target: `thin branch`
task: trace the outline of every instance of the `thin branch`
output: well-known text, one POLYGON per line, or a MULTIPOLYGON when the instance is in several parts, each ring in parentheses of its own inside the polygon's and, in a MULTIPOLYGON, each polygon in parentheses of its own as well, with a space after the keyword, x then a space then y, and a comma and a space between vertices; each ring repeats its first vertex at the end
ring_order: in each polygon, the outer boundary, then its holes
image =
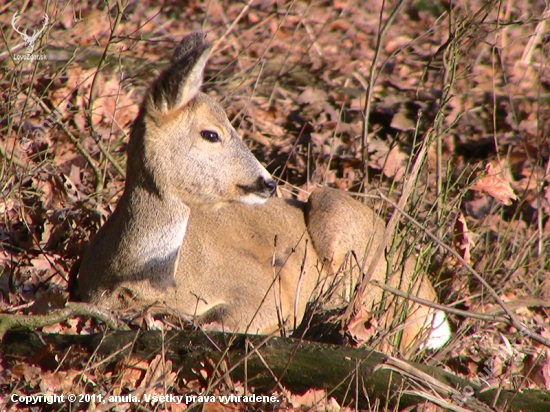
POLYGON ((233 21, 229 27, 226 31, 213 45, 211 49, 213 53, 225 39, 233 30, 235 26, 241 19, 243 17, 250 7, 254 0, 249 0, 247 4, 244 7, 239 14, 233 21))
POLYGON ((404 298, 431 308, 454 314, 461 317, 470 318, 493 322, 501 322, 511 326, 512 324, 509 319, 501 316, 483 314, 474 312, 461 310, 420 298, 411 294, 392 287, 375 280, 371 280, 370 283, 376 286, 397 296, 404 298))

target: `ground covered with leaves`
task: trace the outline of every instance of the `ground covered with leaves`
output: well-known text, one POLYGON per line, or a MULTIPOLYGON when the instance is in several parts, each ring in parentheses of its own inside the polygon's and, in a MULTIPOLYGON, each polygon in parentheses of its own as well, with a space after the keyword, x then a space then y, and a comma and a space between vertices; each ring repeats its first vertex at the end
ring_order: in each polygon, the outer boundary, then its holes
MULTIPOLYGON (((403 214, 400 225, 423 260, 445 306, 487 316, 485 320, 450 313, 455 336, 440 352, 419 354, 420 359, 490 387, 550 389, 549 347, 496 318, 506 312, 495 296, 533 333, 550 340, 550 52, 549 9, 544 1, 469 0, 458 3, 419 1, 226 1, 120 1, 114 4, 100 1, 56 3, 38 1, 0 5, 2 29, 0 89, 0 311, 5 314, 48 314, 67 305, 69 271, 114 207, 123 189, 129 128, 148 84, 168 61, 172 50, 185 34, 202 29, 214 45, 203 90, 221 102, 244 141, 279 182, 280 196, 304 198, 318 185, 346 190, 366 199, 385 217, 397 213, 392 202, 381 200, 380 193, 396 203, 420 150, 428 152, 405 211, 422 225, 418 228, 403 214), (25 60, 18 57, 29 52, 18 31, 41 29, 45 12, 50 18, 31 53, 45 59, 25 60), (485 286, 442 244, 451 247, 486 281, 485 286), (16 10, 20 18, 11 25, 16 10)), ((74 352, 52 358, 44 355, 0 364, 0 406, 16 409, 22 405, 8 402, 11 394, 50 393, 87 393, 124 394, 133 388, 146 392, 160 383, 173 394, 199 394, 207 377, 184 383, 161 355, 150 362, 128 360, 109 367, 74 352)), ((102 331, 105 325, 92 317, 76 316, 40 329, 48 333, 89 334, 102 331)), ((165 320, 143 313, 129 320, 132 327, 177 328, 165 320)), ((298 408, 326 396, 315 392, 305 399, 295 394, 284 401, 286 406, 298 408)), ((341 407, 327 398, 317 408, 335 410, 341 407)), ((150 406, 179 410, 185 406, 168 402, 150 406)), ((116 405, 117 410, 137 408, 130 400, 116 405)), ((235 393, 244 392, 244 384, 235 384, 235 393)), ((224 382, 211 393, 224 393, 224 382)), ((245 407, 265 409, 260 402, 245 407)))

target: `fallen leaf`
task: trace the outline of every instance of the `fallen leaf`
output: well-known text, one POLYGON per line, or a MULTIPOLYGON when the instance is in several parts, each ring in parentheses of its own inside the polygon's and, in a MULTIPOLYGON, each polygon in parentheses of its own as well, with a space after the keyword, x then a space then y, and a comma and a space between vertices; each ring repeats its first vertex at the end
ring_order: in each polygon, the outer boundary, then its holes
POLYGON ((401 180, 405 173, 408 159, 408 155, 401 151, 398 146, 394 146, 389 152, 385 163, 383 166, 383 174, 390 178, 394 177, 397 181, 401 180))
POLYGON ((0 214, 3 214, 18 207, 19 206, 17 201, 13 199, 9 199, 5 200, 6 199, 1 199, 0 202, 0 214))
POLYGON ((151 362, 139 387, 141 388, 152 389, 159 385, 166 388, 171 386, 174 384, 176 377, 176 373, 172 371, 172 361, 163 359, 163 358, 159 353, 151 362))
POLYGON ((65 393, 70 392, 73 387, 73 383, 75 378, 80 374, 80 371, 72 369, 66 371, 48 372, 49 371, 43 372, 41 377, 40 388, 42 392, 59 393, 65 393))
POLYGON ((513 200, 517 200, 517 197, 509 182, 503 178, 503 173, 496 170, 492 164, 488 163, 485 168, 486 175, 479 178, 474 185, 471 186, 470 189, 487 193, 488 194, 505 205, 511 205, 513 200))
POLYGON ((31 260, 31 263, 34 268, 38 270, 48 270, 52 268, 51 262, 46 258, 42 257, 43 258, 36 258, 31 260))
POLYGON ((40 377, 42 373, 41 368, 37 366, 24 363, 20 363, 15 365, 11 368, 11 373, 15 376, 19 378, 24 378, 26 382, 30 384, 31 386, 35 386, 39 377, 40 377))
POLYGON ((323 90, 316 88, 306 87, 304 91, 297 97, 297 102, 303 104, 312 104, 316 102, 321 102, 327 99, 327 94, 323 90))
POLYGON ((45 333, 49 333, 47 334, 54 333, 60 333, 60 332, 63 328, 61 324, 60 323, 56 323, 56 324, 42 327, 42 332, 45 333))
POLYGON ((229 403, 225 405, 223 404, 219 401, 214 401, 216 402, 207 402, 201 405, 204 412, 232 412, 236 410, 240 410, 234 405, 235 404, 229 403))
POLYGON ((369 166, 375 169, 381 170, 386 177, 400 180, 403 176, 405 172, 409 156, 405 153, 401 151, 399 147, 394 145, 390 150, 386 143, 378 139, 371 139, 368 143, 369 159, 369 166))
POLYGON ((302 395, 295 394, 291 395, 291 401, 292 405, 296 408, 303 406, 310 407, 314 407, 313 411, 314 410, 326 410, 326 408, 323 408, 322 405, 327 403, 326 399, 327 395, 326 391, 320 389, 318 390, 314 389, 310 389, 302 395))
POLYGON ((415 126, 415 122, 409 118, 409 112, 403 106, 393 117, 390 126, 396 129, 404 131, 414 130, 415 126))
POLYGON ((117 396, 121 394, 123 389, 133 389, 137 388, 137 384, 144 374, 144 371, 148 371, 150 366, 148 362, 139 360, 137 359, 129 358, 118 362, 117 367, 120 371, 120 377, 116 384, 113 387, 113 395, 117 396))
POLYGON ((358 345, 360 345, 366 342, 377 332, 378 328, 378 324, 375 318, 373 318, 368 310, 362 305, 359 310, 350 320, 346 328, 347 332, 358 345))

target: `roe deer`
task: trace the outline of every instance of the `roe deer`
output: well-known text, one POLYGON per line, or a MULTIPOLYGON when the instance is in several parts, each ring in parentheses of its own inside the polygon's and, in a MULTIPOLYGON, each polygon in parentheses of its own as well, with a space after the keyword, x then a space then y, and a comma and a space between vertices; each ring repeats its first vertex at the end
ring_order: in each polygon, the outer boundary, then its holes
MULTIPOLYGON (((83 300, 111 308, 123 308, 135 303, 165 302, 170 307, 202 324, 213 323, 233 332, 270 333, 286 322, 301 321, 307 303, 322 292, 321 283, 338 276, 337 270, 352 249, 367 268, 371 258, 367 252, 378 249, 385 226, 373 210, 348 196, 329 189, 316 189, 306 203, 271 197, 276 189, 275 181, 242 142, 219 104, 199 90, 210 49, 202 33, 193 33, 183 39, 176 49, 170 64, 151 85, 133 127, 128 148, 127 178, 124 191, 114 212, 93 239, 83 258, 79 272, 79 290, 83 300)), ((413 342, 421 330, 435 326, 424 346, 435 348, 443 345, 449 337, 448 325, 443 313, 414 303, 405 324, 400 347, 404 348, 413 342)), ((404 290, 414 289, 412 293, 431 301, 436 301, 436 294, 428 278, 414 275, 414 259, 410 258, 400 271, 394 274, 384 257, 378 263, 373 278, 404 290)), ((369 310, 380 304, 383 294, 379 288, 371 287, 362 299, 369 310)), ((345 284, 353 290, 355 278, 345 284)))

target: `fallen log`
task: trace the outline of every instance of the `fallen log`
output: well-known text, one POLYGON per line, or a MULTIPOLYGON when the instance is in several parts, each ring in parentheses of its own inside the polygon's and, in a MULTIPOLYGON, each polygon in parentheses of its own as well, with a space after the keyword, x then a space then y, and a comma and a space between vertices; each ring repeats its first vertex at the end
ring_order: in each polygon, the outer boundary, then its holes
POLYGON ((8 331, 4 336, 0 348, 4 369, 20 361, 31 358, 46 348, 54 353, 63 354, 70 348, 93 354, 112 363, 128 357, 150 360, 160 352, 173 363, 173 370, 178 372, 180 378, 189 381, 197 378, 197 371, 207 369, 211 387, 227 378, 245 383, 257 393, 270 394, 283 387, 294 393, 302 393, 311 388, 326 390, 327 397, 334 397, 339 403, 366 409, 375 399, 383 405, 405 407, 422 403, 428 400, 456 411, 488 411, 501 410, 539 412, 548 411, 550 407, 550 391, 480 390, 478 385, 432 366, 402 361, 371 350, 316 343, 289 338, 216 333, 206 333, 202 331, 108 331, 103 334, 87 335, 47 334, 26 329, 8 331))

